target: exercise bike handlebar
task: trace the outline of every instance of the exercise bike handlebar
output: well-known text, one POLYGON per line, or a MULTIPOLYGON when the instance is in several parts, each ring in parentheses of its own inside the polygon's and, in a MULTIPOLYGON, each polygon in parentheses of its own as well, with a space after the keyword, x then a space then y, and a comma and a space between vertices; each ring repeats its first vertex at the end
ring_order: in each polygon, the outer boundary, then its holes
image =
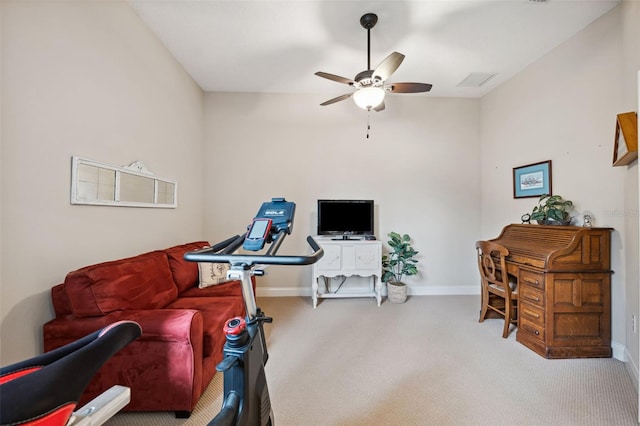
POLYGON ((310 235, 306 240, 314 252, 312 254, 303 256, 281 255, 270 254, 275 252, 284 238, 285 231, 281 231, 274 237, 272 245, 266 254, 253 255, 249 254, 232 254, 244 241, 245 235, 238 235, 227 239, 211 247, 187 253, 183 256, 187 260, 197 262, 224 263, 229 263, 232 265, 243 265, 249 267, 259 264, 270 265, 307 265, 315 263, 324 255, 324 251, 310 235))

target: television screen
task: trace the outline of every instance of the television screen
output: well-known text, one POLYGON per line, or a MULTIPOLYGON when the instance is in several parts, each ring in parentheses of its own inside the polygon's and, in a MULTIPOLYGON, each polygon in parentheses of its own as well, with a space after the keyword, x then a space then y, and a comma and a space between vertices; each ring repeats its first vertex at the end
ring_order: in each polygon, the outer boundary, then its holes
POLYGON ((374 204, 373 200, 318 200, 318 235, 374 235, 374 204))

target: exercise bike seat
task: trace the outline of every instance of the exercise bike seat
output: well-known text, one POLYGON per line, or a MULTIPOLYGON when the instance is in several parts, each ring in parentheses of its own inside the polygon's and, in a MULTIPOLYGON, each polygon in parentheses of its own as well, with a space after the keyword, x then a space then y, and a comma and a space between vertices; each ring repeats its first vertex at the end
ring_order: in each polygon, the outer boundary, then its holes
POLYGON ((0 368, 0 425, 24 425, 63 426, 68 422, 83 392, 95 374, 110 357, 141 335, 142 329, 138 323, 131 321, 119 321, 69 344, 33 358, 0 368))

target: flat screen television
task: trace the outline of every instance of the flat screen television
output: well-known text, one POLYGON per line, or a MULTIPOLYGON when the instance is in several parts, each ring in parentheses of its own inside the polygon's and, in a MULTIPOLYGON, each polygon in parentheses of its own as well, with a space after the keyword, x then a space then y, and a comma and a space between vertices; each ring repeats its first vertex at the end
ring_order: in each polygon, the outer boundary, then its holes
POLYGON ((318 223, 317 231, 318 235, 330 235, 347 237, 351 235, 361 236, 374 234, 374 204, 373 200, 328 200, 318 200, 317 209, 318 218, 317 225, 318 223))

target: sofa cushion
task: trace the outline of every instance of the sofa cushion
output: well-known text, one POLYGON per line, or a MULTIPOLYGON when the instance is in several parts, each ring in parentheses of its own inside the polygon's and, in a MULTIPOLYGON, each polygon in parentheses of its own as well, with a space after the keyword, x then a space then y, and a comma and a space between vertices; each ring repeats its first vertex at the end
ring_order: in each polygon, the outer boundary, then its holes
POLYGON ((67 294, 63 284, 59 284, 51 288, 52 303, 53 305, 55 316, 59 317, 73 313, 72 312, 71 305, 67 294))
POLYGON ((178 291, 174 283, 166 254, 161 251, 154 251, 137 256, 85 267, 69 273, 65 280, 65 288, 74 314, 79 317, 102 315, 119 310, 157 309, 165 306, 177 297, 178 291))
POLYGON ((198 282, 199 278, 198 267, 197 263, 185 260, 183 256, 187 252, 197 250, 209 245, 209 243, 205 241, 199 241, 175 246, 164 250, 167 256, 173 279, 178 289, 178 293, 181 293, 187 289, 192 287, 198 282))
POLYGON ((228 281, 227 274, 230 268, 229 263, 221 263, 201 262, 198 263, 199 277, 199 284, 198 286, 200 289, 221 284, 228 281))
MULTIPOLYGON (((225 297, 223 296, 239 297, 242 301, 242 290, 241 283, 238 279, 237 280, 229 281, 216 285, 204 288, 200 288, 195 286, 186 290, 178 296, 180 297, 225 297)), ((255 283, 255 277, 251 277, 254 294, 256 289, 255 283)))

